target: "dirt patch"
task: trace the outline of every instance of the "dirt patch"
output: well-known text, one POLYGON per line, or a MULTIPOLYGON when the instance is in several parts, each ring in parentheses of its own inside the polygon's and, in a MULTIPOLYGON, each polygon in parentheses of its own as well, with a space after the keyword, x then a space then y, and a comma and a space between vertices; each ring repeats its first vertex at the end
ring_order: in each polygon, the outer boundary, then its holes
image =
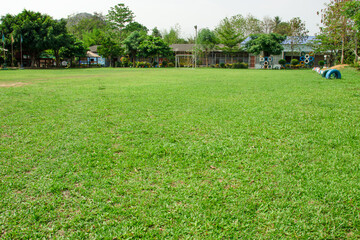
POLYGON ((15 83, 0 83, 0 87, 19 87, 31 84, 29 83, 17 82, 15 83))
POLYGON ((349 65, 347 64, 343 64, 341 65, 337 65, 330 68, 331 69, 335 69, 340 70, 346 68, 344 67, 349 67, 349 65))

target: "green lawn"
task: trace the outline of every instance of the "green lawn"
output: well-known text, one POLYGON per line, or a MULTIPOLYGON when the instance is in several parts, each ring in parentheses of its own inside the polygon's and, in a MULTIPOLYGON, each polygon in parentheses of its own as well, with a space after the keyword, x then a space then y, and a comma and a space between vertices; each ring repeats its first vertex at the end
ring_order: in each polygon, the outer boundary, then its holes
POLYGON ((153 239, 234 239, 238 238, 265 239, 360 239, 360 74, 353 69, 342 70, 342 80, 326 80, 313 71, 279 71, 215 69, 80 69, 76 70, 44 70, 0 71, 0 86, 18 83, 16 87, 0 87, 0 239, 68 239, 153 239))

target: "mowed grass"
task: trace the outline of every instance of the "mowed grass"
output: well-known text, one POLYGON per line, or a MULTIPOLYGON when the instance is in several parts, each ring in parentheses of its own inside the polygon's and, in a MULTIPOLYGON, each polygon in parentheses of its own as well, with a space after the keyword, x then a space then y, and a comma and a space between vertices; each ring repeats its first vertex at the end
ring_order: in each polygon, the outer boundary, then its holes
POLYGON ((312 71, 281 71, 201 69, 81 69, 77 70, 44 70, 0 71, 0 84, 28 83, 22 86, 0 88, 0 238, 7 239, 85 239, 234 239, 238 238, 259 239, 360 239, 360 74, 354 70, 345 69, 341 80, 327 80, 312 71))

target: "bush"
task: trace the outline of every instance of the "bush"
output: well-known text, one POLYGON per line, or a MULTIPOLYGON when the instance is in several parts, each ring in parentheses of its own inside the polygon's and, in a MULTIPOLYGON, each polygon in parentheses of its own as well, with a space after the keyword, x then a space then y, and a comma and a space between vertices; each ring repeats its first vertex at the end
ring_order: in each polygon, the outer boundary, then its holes
POLYGON ((226 67, 225 63, 220 63, 220 68, 225 68, 226 67))
POLYGON ((299 60, 297 59, 292 59, 291 61, 291 65, 294 66, 299 65, 299 60))
POLYGON ((163 61, 162 63, 162 67, 167 67, 168 64, 167 61, 163 61))
POLYGON ((152 63, 152 67, 156 67, 158 64, 159 63, 155 61, 152 63))
POLYGON ((174 63, 170 62, 166 65, 170 68, 171 68, 175 67, 174 63))
POLYGON ((282 66, 284 66, 286 64, 286 60, 285 59, 281 59, 277 62, 282 66))
POLYGON ((225 67, 228 68, 232 68, 232 64, 225 64, 225 67))
POLYGON ((321 68, 323 68, 325 64, 325 61, 324 60, 320 60, 318 63, 321 68))
POLYGON ((129 58, 125 57, 121 57, 120 61, 121 63, 121 67, 130 67, 131 65, 129 58))

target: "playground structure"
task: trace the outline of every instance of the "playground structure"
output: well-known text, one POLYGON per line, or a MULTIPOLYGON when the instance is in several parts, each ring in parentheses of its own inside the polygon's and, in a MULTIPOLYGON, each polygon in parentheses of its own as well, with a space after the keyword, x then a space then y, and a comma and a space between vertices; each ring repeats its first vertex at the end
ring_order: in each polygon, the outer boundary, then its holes
POLYGON ((335 69, 322 69, 318 67, 317 68, 313 68, 313 71, 315 71, 323 77, 325 77, 327 79, 341 79, 341 74, 339 70, 335 69))
POLYGON ((175 55, 175 66, 176 68, 183 67, 193 68, 196 67, 195 64, 195 56, 192 54, 179 54, 175 55))
POLYGON ((273 59, 275 59, 271 56, 267 57, 260 56, 260 60, 261 68, 264 69, 272 69, 273 67, 273 59))

